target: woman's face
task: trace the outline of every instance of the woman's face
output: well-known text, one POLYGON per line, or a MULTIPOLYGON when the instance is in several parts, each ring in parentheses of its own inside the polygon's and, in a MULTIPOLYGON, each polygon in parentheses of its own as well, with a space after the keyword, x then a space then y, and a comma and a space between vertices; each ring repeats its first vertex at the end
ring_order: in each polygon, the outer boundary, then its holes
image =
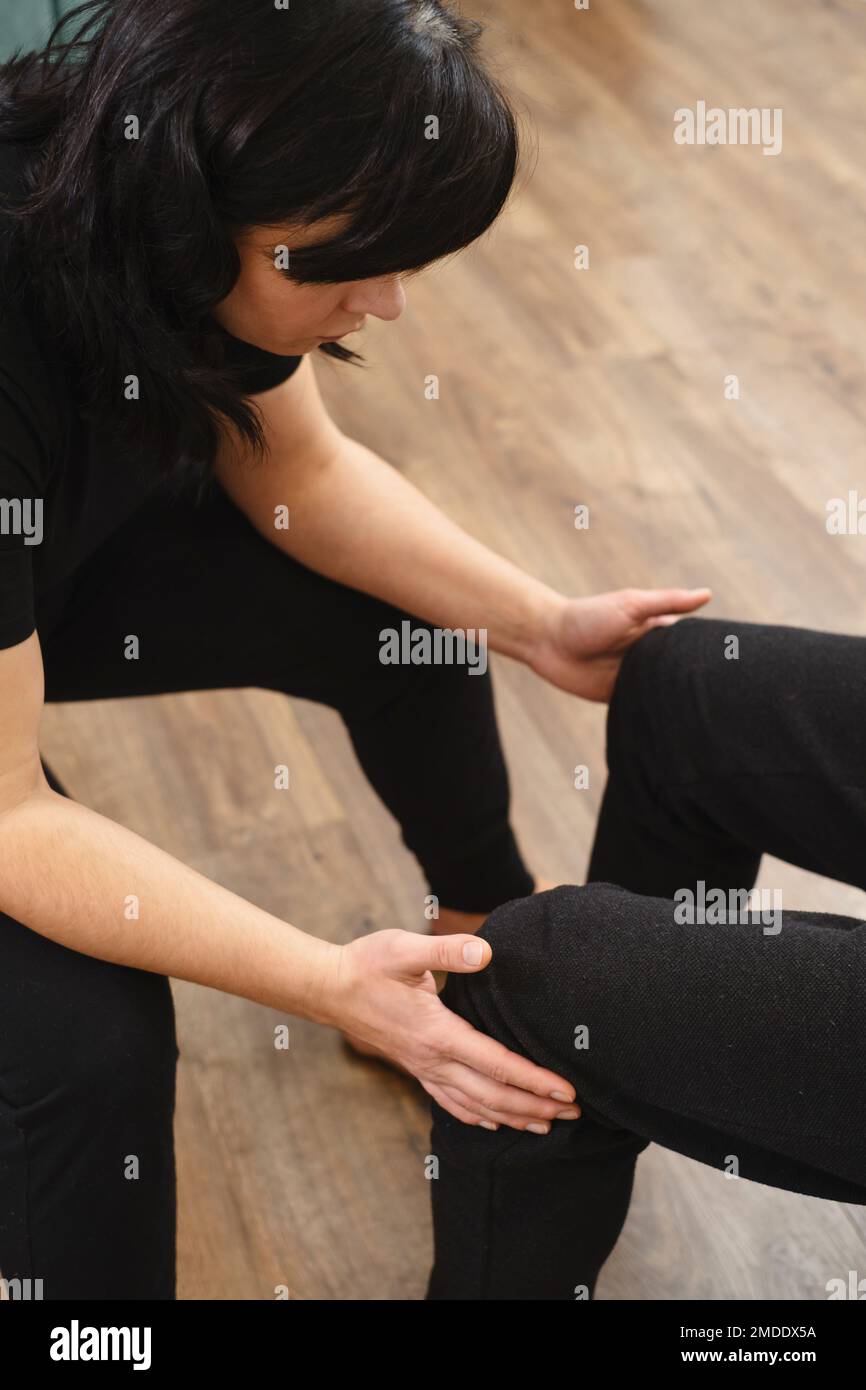
POLYGON ((229 295, 213 310, 217 322, 233 336, 278 355, 302 355, 313 351, 324 341, 341 338, 363 327, 368 314, 389 321, 398 319, 406 304, 406 295, 399 275, 370 280, 319 285, 299 285, 288 279, 277 263, 278 247, 291 251, 323 242, 337 235, 346 223, 340 215, 305 227, 251 228, 235 240, 241 263, 240 277, 229 295))

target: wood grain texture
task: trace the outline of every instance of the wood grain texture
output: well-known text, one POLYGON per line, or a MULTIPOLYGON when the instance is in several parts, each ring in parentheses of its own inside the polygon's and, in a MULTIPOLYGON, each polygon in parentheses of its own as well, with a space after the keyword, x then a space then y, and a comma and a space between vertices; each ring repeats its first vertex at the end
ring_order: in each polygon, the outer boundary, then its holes
MULTIPOLYGON (((399 325, 370 325, 365 373, 322 364, 322 387, 339 425, 382 453, 468 529, 550 583, 576 594, 635 584, 712 584, 715 614, 865 633, 866 539, 827 536, 826 501, 864 487, 863 439, 866 393, 866 187, 863 174, 866 13, 860 4, 782 0, 695 5, 693 0, 594 0, 586 13, 558 0, 471 0, 463 8, 489 23, 488 47, 536 142, 516 197, 496 229, 474 250, 410 283, 410 305, 399 325), (672 113, 701 99, 711 105, 783 107, 785 149, 776 159, 753 147, 676 147, 672 113), (573 529, 575 504, 590 506, 590 530, 573 529), (575 245, 589 245, 590 270, 573 269, 575 245), (725 400, 724 378, 740 377, 741 399, 725 400), (425 400, 427 375, 440 376, 441 399, 425 400)), ((182 1056, 178 1121, 182 1297, 268 1299, 283 1285, 298 1299, 419 1299, 430 1257, 424 1104, 410 1083, 347 1056, 334 1035, 294 1021, 288 1053, 273 1049, 276 1014, 183 984, 176 988, 182 1056)), ((269 909, 336 941, 374 927, 419 925, 423 882, 355 764, 341 723, 329 710, 241 691, 48 710, 43 751, 75 794, 269 909), (296 774, 290 794, 273 791, 273 763, 287 760, 296 774)), ((827 1279, 866 1269, 864 1212, 739 1182, 656 1148, 641 1157, 631 1218, 599 1287, 602 1299, 824 1298, 827 1279)), ((544 877, 582 882, 604 771, 604 713, 544 686, 523 669, 501 660, 495 667, 501 721, 513 776, 516 825, 532 866, 544 877), (572 789, 574 764, 590 766, 590 791, 572 789)), ((768 862, 761 882, 783 886, 788 904, 865 915, 864 895, 768 862)))

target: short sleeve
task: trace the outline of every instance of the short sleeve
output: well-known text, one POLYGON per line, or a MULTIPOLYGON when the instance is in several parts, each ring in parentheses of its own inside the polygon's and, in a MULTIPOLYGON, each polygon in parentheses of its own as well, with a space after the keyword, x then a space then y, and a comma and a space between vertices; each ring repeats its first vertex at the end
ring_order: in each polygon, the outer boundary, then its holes
MULTIPOLYGON (((57 407, 41 351, 31 330, 30 313, 20 311, 21 280, 9 253, 9 225, 0 221, 0 650, 16 646, 30 636, 36 627, 37 556, 44 541, 46 501, 53 451, 56 446, 57 407)), ((24 164, 23 147, 9 143, 0 145, 0 186, 4 200, 18 183, 24 164)))
MULTIPOLYGON (((34 366, 20 338, 18 361, 13 356, 7 333, 0 331, 0 650, 12 647, 25 640, 36 628, 35 610, 34 555, 44 540, 46 498, 45 442, 36 418, 38 411, 28 384, 27 374, 34 366)), ((48 407, 43 425, 51 417, 48 407)))
POLYGON ((303 360, 303 356, 283 356, 271 353, 225 333, 226 353, 225 364, 239 369, 242 389, 245 395, 257 395, 275 388, 293 375, 303 360))
POLYGON ((15 550, 0 550, 0 651, 17 645, 26 640, 36 629, 32 556, 22 548, 15 550))

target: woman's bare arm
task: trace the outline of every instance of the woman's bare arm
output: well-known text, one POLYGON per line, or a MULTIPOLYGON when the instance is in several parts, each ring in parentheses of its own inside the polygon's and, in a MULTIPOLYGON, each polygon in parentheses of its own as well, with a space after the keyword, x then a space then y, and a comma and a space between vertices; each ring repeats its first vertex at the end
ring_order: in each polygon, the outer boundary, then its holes
POLYGON ((226 492, 266 539, 310 568, 338 582, 374 596, 444 629, 474 630, 491 649, 523 662, 547 680, 585 699, 609 700, 624 652, 654 626, 698 610, 711 598, 708 589, 621 590, 608 594, 569 599, 520 569, 460 528, 383 458, 338 430, 322 403, 309 357, 288 381, 257 399, 268 445, 268 457, 254 461, 247 448, 229 434, 220 450, 216 472, 226 492), (290 527, 281 524, 287 507, 290 527))
POLYGON ((449 1108, 465 1111, 468 1094, 476 1124, 494 1112, 519 1129, 534 1120, 551 1118, 561 1106, 547 1098, 554 1090, 574 1095, 568 1083, 475 1032, 438 1001, 429 972, 436 969, 471 971, 487 966, 491 947, 469 936, 431 939, 397 931, 378 933, 344 948, 310 936, 225 889, 118 824, 50 790, 37 752, 44 683, 39 639, 35 633, 22 644, 0 652, 0 912, 68 948, 96 958, 202 984, 351 1032, 385 1048, 449 1108), (483 948, 475 964, 461 957, 464 945, 483 948))

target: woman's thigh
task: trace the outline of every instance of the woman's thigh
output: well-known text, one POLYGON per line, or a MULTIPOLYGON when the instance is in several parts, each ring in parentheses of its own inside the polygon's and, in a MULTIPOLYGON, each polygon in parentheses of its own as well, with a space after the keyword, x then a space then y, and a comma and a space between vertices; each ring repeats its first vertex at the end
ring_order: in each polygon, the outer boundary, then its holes
POLYGON ((49 631, 41 632, 48 701, 122 697, 204 689, 259 687, 275 689, 338 707, 374 708, 387 703, 406 681, 405 669, 380 664, 380 630, 397 625, 407 615, 387 604, 332 581, 301 565, 263 537, 217 484, 201 506, 159 493, 78 570, 62 605, 54 605, 49 631))
POLYGON ((170 985, 164 977, 96 960, 53 942, 0 914, 0 1273, 7 1280, 40 1280, 42 1298, 127 1299, 174 1297, 175 1181, 172 1134, 177 1051, 170 985))

